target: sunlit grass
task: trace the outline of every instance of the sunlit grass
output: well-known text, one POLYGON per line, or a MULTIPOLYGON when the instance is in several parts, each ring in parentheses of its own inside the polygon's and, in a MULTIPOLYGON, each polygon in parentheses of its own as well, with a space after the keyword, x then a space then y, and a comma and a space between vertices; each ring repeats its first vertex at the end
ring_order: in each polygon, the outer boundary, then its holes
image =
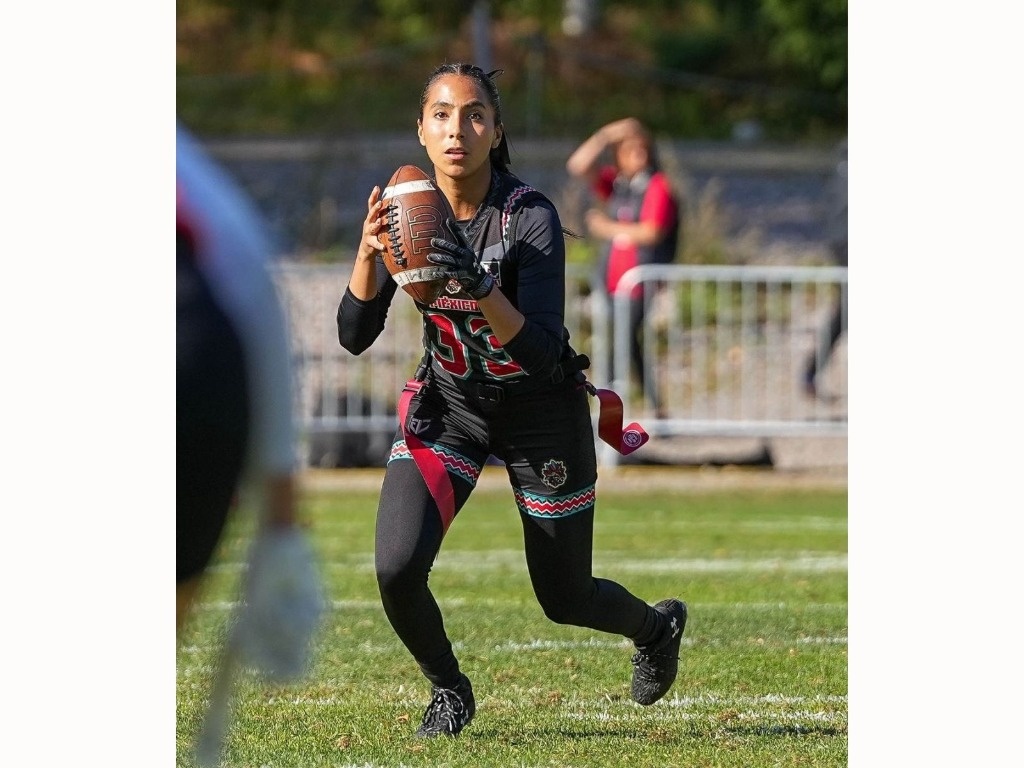
MULTIPOLYGON (((550 623, 537 605, 527 577, 517 514, 509 492, 480 488, 452 528, 430 578, 463 668, 473 681, 478 707, 476 718, 457 740, 418 741, 412 737, 429 697, 429 687, 387 623, 379 604, 372 568, 375 492, 358 490, 310 495, 305 504, 332 605, 321 630, 309 677, 293 685, 272 688, 245 674, 238 682, 234 725, 225 747, 225 766, 659 766, 845 766, 847 762, 847 632, 846 493, 840 490, 615 493, 601 489, 595 547, 595 574, 615 579, 650 603, 673 594, 686 600, 690 610, 678 681, 665 699, 645 709, 629 699, 631 645, 621 637, 550 623)), ((191 741, 200 722, 235 592, 249 527, 243 522, 233 525, 201 603, 179 645, 177 669, 177 757, 179 766, 191 766, 191 741)))

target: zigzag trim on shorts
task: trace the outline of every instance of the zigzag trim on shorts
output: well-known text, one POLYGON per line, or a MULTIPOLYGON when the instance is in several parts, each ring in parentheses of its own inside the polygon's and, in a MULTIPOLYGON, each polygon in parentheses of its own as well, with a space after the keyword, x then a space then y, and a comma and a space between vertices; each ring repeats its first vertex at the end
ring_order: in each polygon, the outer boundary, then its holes
MULTIPOLYGON (((451 474, 455 474, 474 486, 482 470, 481 466, 443 446, 424 442, 433 454, 439 458, 447 471, 451 474)), ((400 439, 393 443, 388 459, 388 463, 395 460, 412 459, 412 455, 405 441, 400 439)))
POLYGON ((595 504, 596 496, 596 485, 592 485, 587 488, 565 496, 547 497, 530 493, 519 488, 514 489, 515 499, 520 512, 537 518, 556 518, 567 517, 590 508, 595 504))

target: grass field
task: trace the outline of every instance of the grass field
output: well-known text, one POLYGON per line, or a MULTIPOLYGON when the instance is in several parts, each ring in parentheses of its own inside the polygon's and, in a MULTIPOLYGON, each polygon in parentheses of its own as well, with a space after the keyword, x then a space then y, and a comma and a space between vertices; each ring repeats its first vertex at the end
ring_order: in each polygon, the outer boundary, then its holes
MULTIPOLYGON (((629 699, 631 644, 622 638, 548 622, 535 602, 527 577, 517 514, 507 486, 483 483, 450 531, 430 579, 462 666, 474 683, 477 717, 458 739, 420 741, 412 737, 429 698, 429 687, 387 623, 376 592, 372 561, 376 492, 370 487, 343 488, 308 493, 305 503, 332 606, 318 638, 311 674, 300 683, 271 688, 244 674, 237 685, 234 725, 224 749, 225 766, 386 766, 517 767, 846 766, 848 754, 847 605, 847 494, 843 488, 740 487, 708 490, 651 484, 645 493, 615 491, 615 484, 599 484, 594 574, 617 580, 650 603, 675 594, 688 602, 689 614, 676 684, 665 699, 645 709, 629 699)), ((207 588, 177 651, 177 764, 191 767, 191 741, 200 722, 239 577, 249 526, 241 521, 230 529, 207 588)))

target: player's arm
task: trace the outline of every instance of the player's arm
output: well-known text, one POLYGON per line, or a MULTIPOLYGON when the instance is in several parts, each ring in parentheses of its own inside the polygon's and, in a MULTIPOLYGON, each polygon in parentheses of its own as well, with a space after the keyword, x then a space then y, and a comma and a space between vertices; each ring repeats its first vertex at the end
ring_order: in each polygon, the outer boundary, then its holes
POLYGON ((382 211, 383 203, 380 197, 380 186, 374 186, 367 201, 368 211, 362 229, 362 238, 358 247, 348 287, 353 296, 363 301, 369 301, 378 294, 378 284, 376 266, 377 257, 384 249, 384 245, 379 238, 379 233, 383 231, 382 211))
POLYGON ((565 246, 561 223, 556 211, 549 204, 539 201, 524 209, 517 227, 518 282, 516 288, 517 311, 524 320, 517 332, 507 339, 499 337, 506 352, 530 375, 546 376, 553 373, 561 357, 564 346, 563 336, 565 296, 565 246))
POLYGON ((382 332, 396 285, 391 279, 381 256, 384 246, 378 237, 384 226, 382 218, 383 205, 380 196, 380 188, 375 185, 368 199, 368 211, 362 229, 363 236, 358 248, 349 281, 338 308, 336 320, 340 345, 352 353, 358 355, 370 346, 382 332))
POLYGON ((496 337, 504 346, 519 333, 526 321, 522 313, 512 305, 500 290, 491 292, 486 296, 478 301, 478 306, 483 313, 496 337))

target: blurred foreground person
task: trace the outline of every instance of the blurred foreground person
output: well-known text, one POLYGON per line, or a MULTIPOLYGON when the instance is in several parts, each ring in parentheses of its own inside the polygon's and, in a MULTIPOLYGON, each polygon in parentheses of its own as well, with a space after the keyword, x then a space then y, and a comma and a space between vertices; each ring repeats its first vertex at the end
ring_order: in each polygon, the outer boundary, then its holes
POLYGON ((240 611, 232 626, 211 705, 203 760, 214 762, 224 724, 231 672, 236 660, 255 668, 268 680, 284 680, 301 675, 308 662, 312 636, 324 610, 321 584, 307 535, 298 524, 295 449, 289 346, 283 313, 267 268, 271 250, 258 215, 240 189, 179 124, 176 137, 177 427, 176 549, 177 589, 176 622, 178 638, 239 494, 250 489, 259 509, 258 530, 249 552, 240 611))
MULTIPOLYGON (((433 169, 434 182, 454 210, 456 243, 434 238, 428 261, 447 268, 448 286, 431 305, 416 304, 423 318, 424 359, 415 378, 408 382, 400 403, 400 422, 385 472, 377 514, 375 566, 383 606, 390 623, 431 684, 433 693, 416 735, 420 737, 456 736, 472 721, 477 707, 470 679, 461 669, 427 578, 449 527, 465 506, 490 455, 503 460, 523 530, 526 561, 533 590, 546 616, 552 621, 627 637, 635 643, 631 695, 639 704, 650 705, 665 695, 677 675, 679 649, 687 614, 684 602, 671 597, 652 606, 614 581, 593 576, 592 559, 597 474, 596 451, 585 370, 590 361, 572 351, 564 324, 565 258, 563 228, 552 202, 508 171, 509 155, 498 92, 491 75, 474 65, 449 62, 432 71, 422 92, 417 130, 433 169)), ((379 338, 397 289, 381 256, 388 212, 379 187, 373 187, 349 284, 340 301, 337 318, 340 345, 358 355, 379 338)), ((627 430, 612 440, 640 443, 639 432, 627 430)))

